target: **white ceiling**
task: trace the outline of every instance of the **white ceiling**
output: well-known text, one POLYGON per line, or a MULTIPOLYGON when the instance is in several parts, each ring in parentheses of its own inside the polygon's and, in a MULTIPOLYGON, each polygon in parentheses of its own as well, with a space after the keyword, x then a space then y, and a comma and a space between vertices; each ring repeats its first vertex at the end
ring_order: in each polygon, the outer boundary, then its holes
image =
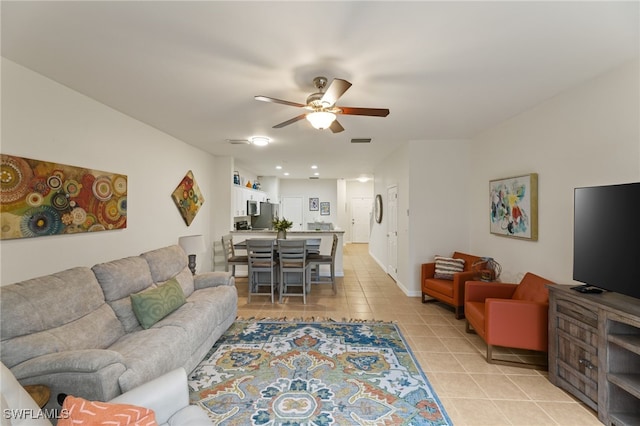
POLYGON ((378 2, 342 1, 308 2, 223 2, 219 1, 173 2, 2 2, 2 56, 12 60, 186 142, 217 155, 235 156, 239 165, 260 175, 281 175, 274 167, 281 164, 293 179, 311 176, 310 166, 317 163, 321 178, 352 178, 373 173, 374 167, 407 140, 468 138, 555 95, 639 56, 639 2, 378 2), (255 101, 257 94, 303 103, 313 89, 311 81, 317 75, 346 79, 354 84, 337 105, 391 109, 388 117, 339 116, 345 131, 337 134, 314 129, 304 120, 278 130, 271 126, 305 112, 294 107, 255 101), (266 135, 274 140, 268 147, 228 144, 226 139, 246 139, 253 135, 266 135), (373 138, 370 145, 350 144, 351 138, 373 138))

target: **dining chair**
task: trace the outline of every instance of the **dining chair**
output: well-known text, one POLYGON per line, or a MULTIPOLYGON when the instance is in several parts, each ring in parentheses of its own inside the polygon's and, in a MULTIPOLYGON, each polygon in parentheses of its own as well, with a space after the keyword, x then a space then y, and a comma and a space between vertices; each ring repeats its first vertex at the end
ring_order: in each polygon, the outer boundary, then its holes
POLYGON ((336 254, 338 243, 338 237, 334 233, 331 251, 329 255, 316 254, 312 253, 308 253, 308 261, 310 265, 310 268, 315 268, 315 280, 310 280, 311 284, 332 284, 333 295, 337 294, 337 288, 335 274, 335 266, 336 254), (320 279, 320 265, 329 265, 330 269, 330 281, 320 279))
POLYGON ((222 244, 224 252, 225 266, 225 271, 228 272, 231 266, 232 271, 232 275, 235 276, 236 268, 237 265, 248 265, 248 257, 244 255, 236 255, 234 248, 233 238, 231 234, 227 234, 222 236, 222 244))
POLYGON ((287 240, 281 239, 277 241, 278 247, 278 251, 280 271, 279 298, 281 304, 283 300, 283 296, 302 296, 304 305, 306 304, 307 284, 307 277, 309 270, 309 265, 306 259, 306 240, 302 239, 293 239, 287 240), (301 287, 301 292, 291 292, 289 288, 301 287))
POLYGON ((274 302, 275 284, 276 280, 278 261, 275 256, 275 252, 274 248, 275 240, 271 239, 250 239, 246 240, 248 259, 248 304, 252 295, 270 295, 272 304, 274 302), (269 292, 261 292, 260 287, 269 286, 269 292), (268 276, 268 280, 264 279, 268 276))

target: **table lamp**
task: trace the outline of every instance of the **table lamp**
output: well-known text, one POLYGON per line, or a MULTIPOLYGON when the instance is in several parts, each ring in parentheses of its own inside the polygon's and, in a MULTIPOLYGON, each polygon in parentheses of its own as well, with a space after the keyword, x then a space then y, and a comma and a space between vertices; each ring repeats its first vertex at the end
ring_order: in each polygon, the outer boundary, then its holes
POLYGON ((179 244, 183 249, 188 256, 188 266, 194 276, 196 272, 196 253, 201 253, 206 251, 205 241, 203 235, 193 235, 187 236, 179 237, 179 244))

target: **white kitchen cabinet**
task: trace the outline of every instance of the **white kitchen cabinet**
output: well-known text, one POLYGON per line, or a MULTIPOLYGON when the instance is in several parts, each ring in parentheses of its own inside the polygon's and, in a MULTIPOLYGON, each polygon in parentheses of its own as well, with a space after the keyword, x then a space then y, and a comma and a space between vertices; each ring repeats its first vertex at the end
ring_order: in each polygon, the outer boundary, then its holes
POLYGON ((235 185, 233 187, 232 195, 234 198, 232 205, 234 206, 233 217, 243 216, 247 216, 247 201, 251 201, 262 202, 266 201, 267 195, 265 192, 235 185))

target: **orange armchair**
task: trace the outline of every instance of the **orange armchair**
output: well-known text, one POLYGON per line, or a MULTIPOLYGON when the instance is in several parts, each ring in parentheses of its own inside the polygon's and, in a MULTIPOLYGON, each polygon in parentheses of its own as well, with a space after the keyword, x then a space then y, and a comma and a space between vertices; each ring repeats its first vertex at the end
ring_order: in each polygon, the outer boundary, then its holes
POLYGON ((464 300, 465 282, 474 279, 480 272, 473 270, 473 264, 483 259, 480 257, 459 252, 455 252, 451 258, 464 260, 464 268, 462 272, 453 274, 453 280, 435 278, 435 262, 422 264, 421 282, 422 296, 422 303, 436 300, 454 307, 456 320, 464 317, 464 300), (426 299, 427 296, 434 299, 426 299))
POLYGON ((538 365, 496 359, 492 357, 493 346, 498 346, 547 352, 548 348, 548 290, 546 286, 553 283, 546 279, 531 273, 527 273, 519 284, 470 281, 466 282, 465 296, 466 332, 475 332, 487 343, 487 361, 491 363, 534 367, 538 365))

